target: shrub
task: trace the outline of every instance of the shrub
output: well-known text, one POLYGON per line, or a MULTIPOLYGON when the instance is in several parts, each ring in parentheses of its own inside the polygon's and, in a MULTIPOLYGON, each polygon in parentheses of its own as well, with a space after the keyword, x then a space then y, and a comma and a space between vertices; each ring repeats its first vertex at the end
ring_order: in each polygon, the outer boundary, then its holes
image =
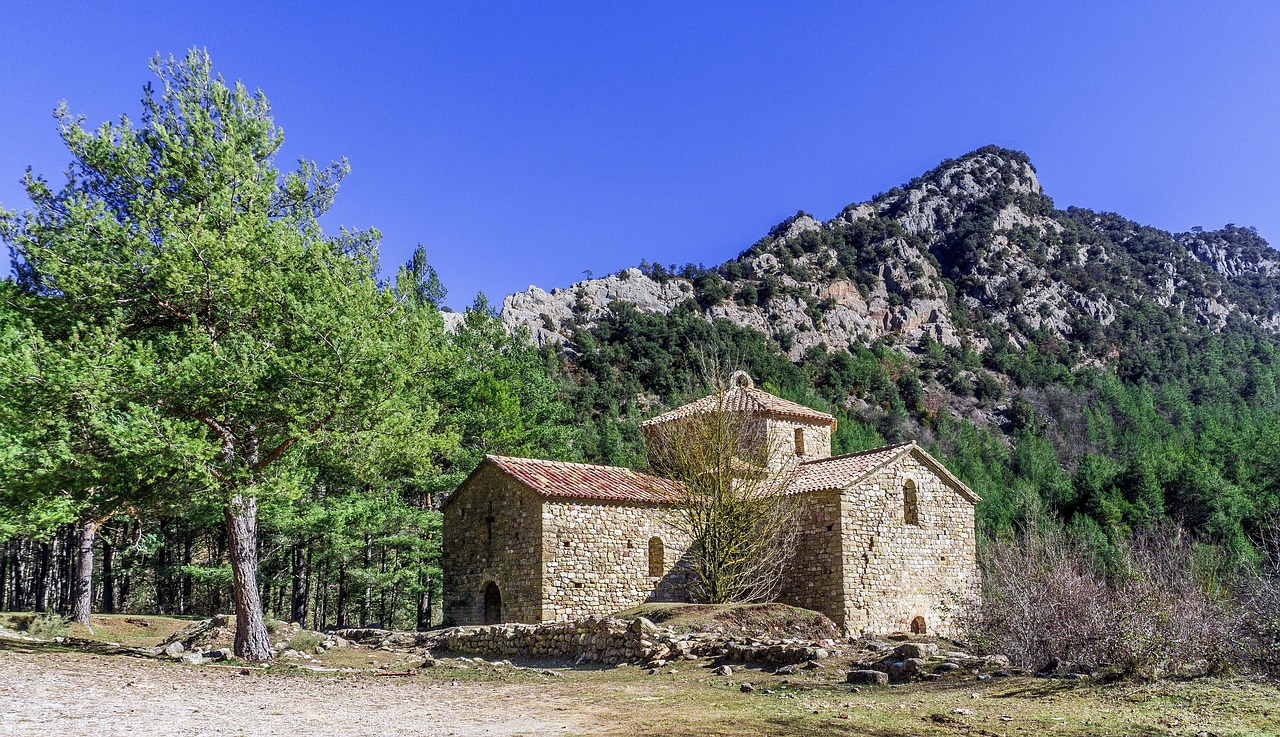
POLYGON ((323 639, 319 633, 311 631, 303 630, 295 634, 287 643, 287 648, 301 652, 308 652, 313 650, 319 646, 323 639))
POLYGON ((53 613, 46 613, 37 615, 27 622, 26 631, 28 635, 44 639, 51 639, 55 637, 65 636, 70 630, 71 624, 70 620, 53 613))

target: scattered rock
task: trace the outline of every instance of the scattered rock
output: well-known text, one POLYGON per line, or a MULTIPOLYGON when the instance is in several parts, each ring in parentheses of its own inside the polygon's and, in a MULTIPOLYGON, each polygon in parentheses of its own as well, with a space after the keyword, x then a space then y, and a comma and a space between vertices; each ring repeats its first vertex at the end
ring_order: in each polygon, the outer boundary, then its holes
POLYGON ((889 680, 889 675, 883 671, 875 670, 852 670, 847 673, 846 682, 852 684, 879 685, 887 684, 889 680))
POLYGON ((740 691, 744 693, 750 693, 755 691, 754 685, 747 683, 742 683, 740 686, 740 691))
POLYGON ((935 668, 935 672, 942 673, 950 672, 961 669, 961 666, 957 663, 948 661, 940 664, 935 668))
POLYGON ((790 664, 779 667, 775 671, 775 675, 794 675, 798 670, 798 665, 794 664, 790 664))
POLYGON ((186 650, 186 648, 181 641, 174 641, 166 645, 163 652, 168 656, 176 659, 181 657, 186 650))
POLYGON ((721 665, 713 670, 713 674, 717 676, 731 676, 733 672, 732 666, 726 665, 721 665))
POLYGON ((181 661, 186 664, 193 665, 202 665, 205 661, 204 656, 198 652, 188 652, 180 656, 181 661))

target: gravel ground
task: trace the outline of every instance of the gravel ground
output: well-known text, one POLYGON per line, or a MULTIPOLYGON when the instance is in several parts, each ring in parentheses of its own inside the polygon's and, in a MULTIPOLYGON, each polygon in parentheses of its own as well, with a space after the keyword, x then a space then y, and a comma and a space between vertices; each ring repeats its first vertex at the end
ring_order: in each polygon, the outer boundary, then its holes
POLYGON ((485 735, 489 736, 581 734, 587 719, 532 684, 461 683, 413 678, 340 678, 313 676, 242 675, 235 669, 194 668, 118 657, 71 654, 41 654, 0 650, 0 735, 31 735, 168 737, 265 735, 332 736, 485 735))

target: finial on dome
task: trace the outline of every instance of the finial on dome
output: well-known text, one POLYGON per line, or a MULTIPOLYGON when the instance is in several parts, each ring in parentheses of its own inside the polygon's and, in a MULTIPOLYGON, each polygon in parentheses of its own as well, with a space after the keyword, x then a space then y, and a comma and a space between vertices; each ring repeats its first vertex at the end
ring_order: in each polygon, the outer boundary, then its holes
POLYGON ((730 377, 730 384, 745 389, 750 389, 754 388, 754 383, 750 376, 744 371, 739 370, 732 373, 730 377))

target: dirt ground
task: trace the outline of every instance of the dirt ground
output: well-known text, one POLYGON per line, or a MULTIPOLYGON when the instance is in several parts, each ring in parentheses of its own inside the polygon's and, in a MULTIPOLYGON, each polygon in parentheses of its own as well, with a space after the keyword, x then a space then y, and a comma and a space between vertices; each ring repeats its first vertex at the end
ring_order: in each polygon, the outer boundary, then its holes
POLYGON ((113 737, 119 735, 154 737, 281 735, 342 736, 550 735, 582 733, 587 716, 573 711, 558 698, 547 698, 530 684, 487 683, 479 693, 470 683, 414 678, 350 678, 260 673, 241 675, 237 669, 190 667, 117 656, 0 651, 0 735, 113 737))
POLYGON ((443 665, 419 669, 411 676, 378 676, 376 668, 399 670, 409 665, 409 655, 349 647, 340 656, 360 673, 315 672, 281 662, 268 670, 186 665, 171 660, 133 657, 45 643, 0 638, 0 735, 56 735, 72 737, 288 735, 292 736, 473 735, 690 735, 728 737, 770 735, 907 737, 914 735, 983 735, 987 737, 1080 736, 1275 737, 1280 734, 1280 691, 1275 684, 1243 678, 1109 683, 1028 678, 958 678, 885 687, 855 688, 843 683, 844 662, 783 676, 766 669, 735 667, 730 677, 712 675, 710 661, 681 662, 654 675, 638 667, 599 669, 558 666, 544 673, 546 663, 523 669, 442 655, 443 665))

